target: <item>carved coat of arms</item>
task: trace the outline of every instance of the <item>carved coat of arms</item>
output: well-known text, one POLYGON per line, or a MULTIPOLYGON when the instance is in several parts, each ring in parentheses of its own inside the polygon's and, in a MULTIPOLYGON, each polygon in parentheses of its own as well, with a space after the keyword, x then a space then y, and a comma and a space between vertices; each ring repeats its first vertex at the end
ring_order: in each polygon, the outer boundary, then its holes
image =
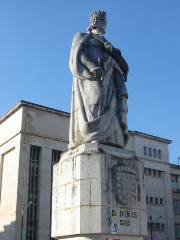
POLYGON ((140 201, 140 190, 141 192, 140 185, 139 177, 138 164, 138 159, 135 157, 133 157, 129 159, 119 159, 118 164, 114 165, 112 169, 112 177, 113 191, 115 195, 116 201, 120 204, 125 206, 129 205, 130 206, 134 204, 138 201, 140 201))

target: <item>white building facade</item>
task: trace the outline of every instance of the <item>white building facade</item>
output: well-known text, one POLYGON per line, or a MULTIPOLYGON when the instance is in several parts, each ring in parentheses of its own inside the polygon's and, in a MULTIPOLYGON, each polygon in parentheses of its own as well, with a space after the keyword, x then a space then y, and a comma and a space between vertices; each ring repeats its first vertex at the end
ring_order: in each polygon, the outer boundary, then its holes
POLYGON ((69 114, 28 103, 23 101, 19 103, 2 118, 0 122, 0 141, 1 171, 0 177, 1 181, 0 210, 0 239, 7 240, 19 240, 22 234, 24 239, 26 234, 28 240, 43 239, 50 239, 51 191, 51 180, 52 162, 57 158, 61 151, 67 150, 67 145, 69 118, 69 114), (24 214, 22 218, 22 210, 24 207, 24 214))
MULTIPOLYGON (((0 239, 7 240, 49 240, 51 233, 51 202, 52 180, 52 164, 60 160, 61 152, 67 151, 69 122, 69 113, 64 112, 29 102, 21 101, 0 119, 0 239)), ((175 226, 177 233, 178 226, 180 229, 180 221, 178 220, 173 208, 174 193, 172 194, 171 174, 172 168, 169 163, 168 145, 171 141, 166 139, 135 131, 130 131, 130 139, 126 148, 136 153, 136 155, 144 161, 144 180, 146 195, 149 234, 146 239, 171 240, 175 240, 175 226)))
POLYGON ((148 221, 148 237, 145 239, 152 240, 150 239, 159 240, 168 240, 175 239, 174 231, 174 223, 173 204, 172 199, 171 176, 171 172, 169 163, 168 144, 172 141, 165 139, 138 132, 134 132, 134 137, 130 137, 135 139, 134 150, 138 157, 142 158, 144 163, 144 181, 146 196, 147 211, 148 221))

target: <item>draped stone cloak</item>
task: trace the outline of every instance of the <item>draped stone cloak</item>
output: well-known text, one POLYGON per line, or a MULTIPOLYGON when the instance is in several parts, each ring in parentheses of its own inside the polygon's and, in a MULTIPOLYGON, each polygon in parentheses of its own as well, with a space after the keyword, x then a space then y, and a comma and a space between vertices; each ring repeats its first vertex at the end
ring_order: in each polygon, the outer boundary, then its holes
POLYGON ((94 38, 92 33, 78 33, 74 36, 70 56, 70 68, 73 75, 73 80, 70 121, 69 138, 69 149, 72 149, 83 143, 95 141, 102 142, 108 142, 124 147, 128 139, 128 131, 126 118, 127 110, 127 93, 123 78, 123 74, 120 68, 115 61, 95 38, 94 38), (103 71, 102 77, 95 77, 89 70, 94 67, 102 67, 103 71))

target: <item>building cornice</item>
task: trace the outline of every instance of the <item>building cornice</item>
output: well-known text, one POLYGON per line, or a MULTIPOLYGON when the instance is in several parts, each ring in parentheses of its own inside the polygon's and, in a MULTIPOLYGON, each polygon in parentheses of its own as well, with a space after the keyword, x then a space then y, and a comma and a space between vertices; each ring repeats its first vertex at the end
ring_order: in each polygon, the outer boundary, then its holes
POLYGON ((180 169, 180 165, 170 163, 170 166, 171 168, 180 169))
MULTIPOLYGON (((27 101, 21 100, 3 116, 0 119, 0 124, 6 120, 8 118, 22 107, 25 106, 30 107, 36 109, 42 110, 57 114, 62 115, 60 116, 70 117, 70 113, 69 112, 65 112, 57 109, 48 107, 43 105, 38 104, 27 101)), ((137 131, 131 131, 130 129, 129 133, 132 135, 140 136, 143 137, 154 140, 162 142, 168 144, 172 143, 172 141, 168 139, 159 137, 154 135, 152 135, 145 133, 137 131)))
POLYGON ((137 131, 130 131, 129 130, 130 134, 143 137, 150 139, 151 139, 162 142, 169 144, 172 143, 172 140, 166 139, 167 138, 162 138, 157 136, 145 133, 137 131))
POLYGON ((15 106, 8 111, 5 115, 0 118, 0 125, 3 122, 13 114, 21 108, 21 107, 26 106, 37 109, 39 109, 53 113, 59 114, 64 116, 68 117, 71 115, 67 112, 66 112, 52 108, 48 107, 43 105, 37 104, 30 102, 22 100, 20 100, 15 106))
POLYGON ((8 118, 13 114, 20 109, 22 105, 21 106, 21 101, 19 102, 6 113, 0 118, 0 124, 8 118))

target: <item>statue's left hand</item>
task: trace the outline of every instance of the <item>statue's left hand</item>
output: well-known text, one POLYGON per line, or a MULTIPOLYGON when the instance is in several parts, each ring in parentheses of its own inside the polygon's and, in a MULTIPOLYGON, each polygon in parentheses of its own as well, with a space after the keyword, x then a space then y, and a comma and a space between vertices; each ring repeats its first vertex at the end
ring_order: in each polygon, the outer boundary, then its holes
POLYGON ((96 77, 100 77, 101 78, 103 74, 103 69, 100 67, 94 67, 90 69, 90 72, 96 77))

